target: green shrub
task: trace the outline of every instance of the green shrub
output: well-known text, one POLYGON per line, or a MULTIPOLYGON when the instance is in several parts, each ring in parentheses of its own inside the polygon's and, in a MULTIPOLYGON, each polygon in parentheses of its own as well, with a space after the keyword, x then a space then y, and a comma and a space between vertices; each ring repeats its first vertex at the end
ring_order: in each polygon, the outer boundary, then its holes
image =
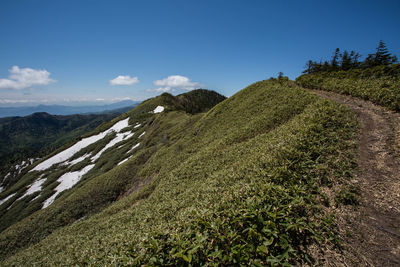
POLYGON ((343 188, 336 194, 335 199, 336 203, 340 203, 346 205, 358 205, 359 203, 359 198, 360 192, 358 187, 354 186, 348 186, 344 188, 343 188))
POLYGON ((397 111, 400 111, 400 63, 388 66, 380 66, 363 70, 358 69, 354 69, 347 71, 327 72, 323 72, 312 74, 306 74, 301 76, 296 79, 296 83, 306 88, 325 90, 350 95, 368 100, 397 111))

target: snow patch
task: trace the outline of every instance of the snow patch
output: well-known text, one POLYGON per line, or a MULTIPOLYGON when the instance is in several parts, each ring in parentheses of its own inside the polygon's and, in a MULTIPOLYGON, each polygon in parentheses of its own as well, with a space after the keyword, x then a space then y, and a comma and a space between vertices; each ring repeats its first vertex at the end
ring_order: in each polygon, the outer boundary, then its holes
POLYGON ((0 194, 4 189, 4 187, 0 186, 0 194))
POLYGON ((30 195, 34 193, 42 190, 42 184, 47 180, 45 179, 40 179, 38 180, 37 180, 29 186, 28 190, 19 198, 16 200, 19 200, 25 197, 26 196, 30 195))
POLYGON ((140 134, 138 138, 140 138, 145 135, 146 132, 145 131, 141 134, 140 134))
POLYGON ((6 173, 8 174, 4 176, 0 183, 0 184, 3 183, 6 179, 7 178, 11 175, 10 171, 9 173, 6 173))
POLYGON ((91 159, 92 162, 96 161, 101 155, 104 152, 109 148, 122 141, 128 139, 134 135, 135 134, 129 131, 130 132, 126 132, 118 134, 117 134, 115 138, 110 141, 107 145, 94 156, 91 159))
POLYGON ((29 202, 32 202, 39 198, 40 196, 40 194, 38 195, 29 202))
POLYGON ((127 118, 125 119, 120 121, 115 124, 108 130, 106 131, 112 131, 119 132, 123 129, 129 126, 129 118, 127 118))
POLYGON ((127 154, 131 152, 141 144, 139 143, 138 143, 132 147, 127 153, 127 154))
POLYGON ((7 201, 15 195, 17 193, 14 193, 5 198, 1 200, 0 201, 0 205, 1 205, 7 201))
POLYGON ((91 153, 88 153, 74 160, 65 162, 63 165, 67 165, 71 166, 76 164, 82 161, 91 155, 91 153))
POLYGON ((49 198, 43 203, 43 205, 42 209, 46 208, 47 207, 52 204, 58 194, 59 194, 65 190, 72 188, 75 184, 79 182, 79 181, 82 177, 84 175, 91 170, 94 166, 94 164, 91 164, 78 171, 66 173, 57 179, 57 181, 61 183, 55 188, 56 192, 49 198))
POLYGON ((131 158, 133 157, 131 156, 123 160, 117 164, 118 166, 126 162, 127 161, 131 158))
POLYGON ((154 114, 163 112, 164 111, 164 107, 162 106, 157 106, 153 111, 154 114))
POLYGON ((21 165, 16 165, 16 169, 18 170, 18 174, 19 174, 23 171, 22 170, 29 166, 29 161, 25 162, 27 161, 22 161, 21 165))
POLYGON ((51 167, 52 165, 60 163, 72 157, 76 153, 82 149, 100 140, 113 131, 118 132, 127 127, 128 125, 129 117, 116 123, 109 129, 96 135, 91 136, 83 139, 72 146, 44 161, 39 164, 34 168, 30 171, 42 171, 47 169, 51 167))
POLYGON ((133 127, 136 128, 137 128, 141 126, 141 124, 139 122, 138 124, 133 127))

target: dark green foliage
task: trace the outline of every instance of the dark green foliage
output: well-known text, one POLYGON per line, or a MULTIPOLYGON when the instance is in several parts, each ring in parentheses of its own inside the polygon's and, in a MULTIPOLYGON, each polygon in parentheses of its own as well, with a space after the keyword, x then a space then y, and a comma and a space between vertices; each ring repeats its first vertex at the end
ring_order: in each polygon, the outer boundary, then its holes
POLYGON ((381 65, 373 68, 359 69, 352 69, 347 71, 325 72, 321 72, 303 75, 296 79, 296 83, 306 88, 333 91, 339 93, 346 94, 372 101, 376 103, 394 110, 400 111, 400 64, 387 65, 381 65))
POLYGON ((393 64, 397 62, 397 58, 396 56, 391 54, 388 50, 385 43, 381 40, 379 43, 378 47, 376 48, 376 52, 373 54, 369 54, 365 61, 366 68, 367 67, 373 67, 383 65, 387 66, 393 64))
POLYGON ((390 54, 384 42, 381 40, 374 54, 369 54, 363 62, 358 61, 362 56, 357 52, 353 51, 349 52, 345 50, 341 54, 339 48, 336 49, 332 58, 330 62, 326 61, 322 62, 323 61, 318 62, 310 60, 306 63, 305 69, 302 73, 309 74, 321 72, 327 72, 343 70, 372 68, 378 66, 388 66, 397 62, 397 56, 390 54))
MULTIPOLYGON (((162 98, 162 102, 171 110, 182 110, 190 114, 194 114, 207 111, 220 102, 226 99, 226 97, 219 94, 217 92, 203 89, 197 89, 186 93, 175 96, 168 93, 163 93, 160 97, 162 98)), ((153 101, 151 99, 146 101, 153 101)))
MULTIPOLYGON (((339 63, 340 49, 338 48, 337 47, 332 58, 331 63, 332 69, 337 70, 339 67, 339 63)), ((312 61, 310 60, 308 64, 310 64, 311 65, 310 69, 312 67, 312 61)), ((310 71, 307 73, 311 73, 310 71)))
POLYGON ((181 105, 185 111, 191 114, 195 114, 201 112, 206 112, 217 104, 226 99, 226 97, 219 94, 213 91, 206 90, 202 89, 197 89, 184 94, 179 95, 176 97, 181 105))

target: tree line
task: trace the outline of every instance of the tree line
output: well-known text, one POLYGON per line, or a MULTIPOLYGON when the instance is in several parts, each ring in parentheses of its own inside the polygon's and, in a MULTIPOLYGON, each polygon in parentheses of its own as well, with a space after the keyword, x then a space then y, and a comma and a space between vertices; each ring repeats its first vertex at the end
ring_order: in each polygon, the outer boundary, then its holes
POLYGON ((320 62, 309 60, 306 64, 305 69, 303 73, 307 74, 319 72, 334 71, 354 69, 362 69, 369 68, 382 65, 389 65, 393 64, 397 62, 397 57, 391 54, 387 48, 385 43, 381 40, 379 43, 375 53, 369 55, 362 61, 360 62, 361 56, 358 52, 344 50, 342 53, 337 47, 331 59, 327 61, 322 62, 322 59, 320 62))

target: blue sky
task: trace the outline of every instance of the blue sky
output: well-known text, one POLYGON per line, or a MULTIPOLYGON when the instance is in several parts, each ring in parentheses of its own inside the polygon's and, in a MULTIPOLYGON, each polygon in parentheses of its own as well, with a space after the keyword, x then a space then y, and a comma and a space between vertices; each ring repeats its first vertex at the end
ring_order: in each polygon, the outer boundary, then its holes
POLYGON ((308 59, 319 60, 329 58, 336 47, 360 52, 363 56, 373 52, 380 39, 384 40, 392 53, 400 57, 400 1, 370 1, 366 0, 328 1, 234 1, 171 1, 91 1, 87 0, 75 1, 39 1, 1 0, 0 8, 0 105, 28 105, 42 103, 80 104, 111 102, 127 98, 141 100, 157 95, 164 91, 176 94, 198 87, 212 89, 229 96, 256 81, 275 76, 281 71, 293 79, 299 75, 308 59))

